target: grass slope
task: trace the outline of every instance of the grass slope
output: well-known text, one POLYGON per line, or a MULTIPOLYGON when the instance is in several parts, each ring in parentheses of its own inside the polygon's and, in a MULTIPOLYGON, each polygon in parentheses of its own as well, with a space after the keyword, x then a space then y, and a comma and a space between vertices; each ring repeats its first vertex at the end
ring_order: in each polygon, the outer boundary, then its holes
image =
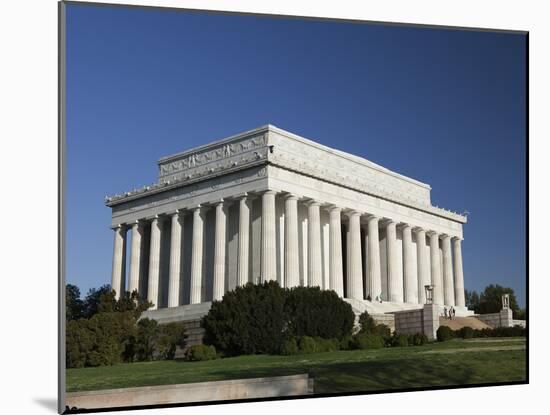
POLYGON ((376 350, 354 350, 291 356, 277 356, 263 355, 243 356, 203 362, 165 361, 145 362, 93 368, 67 369, 67 392, 156 385, 186 383, 307 373, 315 379, 314 393, 356 392, 421 387, 458 385, 516 381, 524 381, 526 377, 526 361, 525 338, 510 339, 489 339, 455 340, 443 343, 434 343, 422 347, 388 348, 376 350))

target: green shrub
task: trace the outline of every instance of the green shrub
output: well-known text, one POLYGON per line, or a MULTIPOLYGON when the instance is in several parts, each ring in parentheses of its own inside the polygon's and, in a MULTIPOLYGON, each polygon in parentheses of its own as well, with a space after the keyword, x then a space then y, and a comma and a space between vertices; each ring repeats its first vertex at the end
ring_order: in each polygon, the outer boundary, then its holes
POLYGON ((474 337, 474 329, 468 326, 465 326, 460 329, 457 334, 458 336, 464 339, 470 339, 474 337))
POLYGON ((391 334, 391 328, 386 325, 382 324, 378 324, 376 325, 375 325, 370 333, 373 334, 378 335, 382 337, 386 340, 390 339, 392 335, 391 334))
POLYGON ((279 353, 285 340, 289 337, 284 331, 288 320, 285 316, 285 291, 274 280, 256 285, 250 283, 226 293, 221 301, 214 301, 207 315, 202 318, 202 325, 205 330, 203 343, 215 346, 216 350, 220 350, 226 355, 254 354, 258 353, 271 354, 279 353))
POLYGON ((426 335, 422 333, 417 333, 409 337, 412 339, 412 345, 417 346, 421 346, 427 343, 428 343, 428 339, 426 335))
MULTIPOLYGON (((503 337, 514 337, 525 336, 526 329, 520 326, 491 328, 476 329, 466 326, 458 330, 454 331, 449 329, 451 337, 457 337, 466 339, 473 338, 503 337)), ((447 333, 448 329, 444 329, 447 333)), ((441 325, 440 330, 442 327, 446 327, 441 325)), ((439 341, 439 335, 438 338, 439 341)))
POLYGON ((352 335, 349 335, 340 340, 339 350, 352 350, 356 348, 356 344, 355 339, 352 335))
POLYGON ((385 342, 383 337, 378 335, 366 333, 358 333, 355 337, 356 347, 360 349, 376 349, 384 347, 385 342))
POLYGON ((300 338, 299 345, 299 349, 300 353, 307 354, 313 353, 317 352, 317 345, 315 339, 309 336, 304 336, 300 338))
POLYGON ((340 347, 340 343, 338 339, 326 339, 319 337, 315 337, 314 339, 316 344, 317 352, 330 352, 339 350, 340 347))
POLYGON ((322 290, 318 287, 295 287, 285 291, 285 315, 288 316, 288 335, 298 337, 306 336, 319 337, 326 339, 336 338, 340 340, 352 332, 355 317, 351 305, 338 296, 334 291, 328 290, 322 290))
POLYGON ((447 326, 440 326, 436 332, 437 340, 440 342, 446 341, 452 339, 454 336, 454 331, 450 328, 447 326))
POLYGON ((291 289, 283 289, 274 281, 256 285, 250 283, 225 294, 221 301, 214 301, 208 313, 202 320, 202 326, 205 330, 204 343, 213 345, 226 355, 255 354, 259 353, 274 354, 282 352, 285 341, 293 337, 300 339, 305 336, 340 340, 351 334, 355 317, 350 305, 339 297, 334 291, 323 291, 318 287, 295 287, 291 289))
POLYGON ((500 327, 492 329, 491 330, 490 335, 493 337, 516 337, 525 336, 526 330, 526 329, 518 325, 511 327, 500 327))
POLYGON ((185 330, 185 326, 183 322, 172 322, 170 323, 159 325, 159 332, 157 337, 156 346, 158 357, 160 358, 169 360, 174 359, 176 350, 178 346, 182 348, 185 347, 185 341, 186 337, 185 330))
POLYGON ((135 338, 135 348, 137 359, 140 361, 152 361, 156 355, 156 349, 158 337, 160 330, 157 320, 146 318, 140 319, 137 324, 137 334, 135 338))
POLYGON ((359 319, 360 333, 373 333, 376 326, 376 324, 373 318, 369 315, 367 311, 364 312, 359 315, 359 319))
POLYGON ((213 360, 217 358, 216 350, 214 346, 201 344, 196 345, 190 346, 187 350, 185 354, 185 359, 189 361, 202 361, 213 360))
POLYGON ((409 336, 405 334, 400 334, 394 333, 394 334, 391 338, 391 347, 407 347, 409 344, 409 336))
POLYGON ((295 355, 299 353, 299 350, 296 338, 292 337, 284 342, 282 347, 281 350, 281 354, 284 355, 295 355))

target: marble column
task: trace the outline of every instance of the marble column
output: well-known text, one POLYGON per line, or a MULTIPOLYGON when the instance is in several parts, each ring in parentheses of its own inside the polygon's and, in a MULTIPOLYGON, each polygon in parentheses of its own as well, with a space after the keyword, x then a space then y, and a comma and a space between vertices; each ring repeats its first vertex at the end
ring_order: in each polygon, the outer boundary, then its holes
POLYGON ((368 243, 367 252, 368 254, 367 296, 370 296, 372 301, 375 301, 381 297, 381 271, 380 256, 379 233, 378 225, 379 223, 379 218, 375 216, 370 216, 368 219, 368 243))
POLYGON ((427 260, 426 251, 426 231, 420 228, 416 228, 417 254, 417 261, 418 283, 418 304, 426 304, 426 296, 425 285, 431 285, 430 267, 427 260))
POLYGON ((433 300, 434 304, 439 305, 443 305, 444 303, 443 282, 442 279, 440 263, 439 240, 439 235, 435 232, 431 231, 429 234, 430 240, 430 258, 431 276, 431 280, 433 287, 433 300))
POLYGON ((199 206, 193 209, 193 223, 192 246, 191 271, 190 292, 190 304, 196 304, 201 303, 202 283, 203 253, 203 244, 204 222, 202 207, 199 206))
POLYGON ((330 273, 329 277, 330 283, 330 289, 334 290, 340 297, 344 297, 343 282, 342 246, 341 223, 341 209, 337 207, 332 207, 329 213, 330 217, 329 222, 329 255, 330 273))
POLYGON ((182 248, 183 218, 177 210, 171 217, 171 233, 170 252, 169 275, 168 300, 168 307, 176 307, 180 305, 180 287, 181 265, 182 248))
POLYGON ((388 301, 402 303, 403 301, 403 281, 398 269, 399 267, 399 263, 397 253, 397 242, 396 223, 393 221, 389 221, 386 226, 387 255, 388 273, 388 301))
POLYGON ((159 289, 160 267, 160 258, 161 242, 162 224, 161 219, 156 215, 151 222, 151 229, 150 252, 149 261, 148 284, 147 300, 154 304, 150 309, 157 309, 159 305, 159 289))
POLYGON ((112 279, 111 286, 112 290, 115 290, 115 298, 118 299, 125 291, 125 269, 126 257, 125 253, 126 249, 126 238, 127 228, 123 225, 118 225, 114 230, 114 247, 112 267, 112 279))
POLYGON ((443 235, 442 240, 443 268, 444 294, 444 301, 445 305, 451 306, 455 306, 454 289, 453 274, 452 263, 451 242, 451 238, 447 235, 443 235))
POLYGON ((418 303, 418 288, 417 273, 414 265, 414 256, 415 254, 412 239, 412 229, 410 225, 406 224, 402 227, 403 239, 403 265, 404 279, 403 277, 404 285, 404 299, 406 303, 418 303))
POLYGON ((277 281, 276 268, 276 238, 275 215, 275 198, 276 192, 269 190, 262 194, 262 217, 261 222, 262 226, 261 243, 261 281, 277 281))
POLYGON ((250 205, 247 194, 239 198, 239 225, 237 271, 237 286, 242 286, 249 282, 249 247, 250 225, 250 205))
POLYGON ((137 291, 142 297, 143 293, 139 293, 140 287, 140 277, 142 272, 141 268, 142 258, 142 239, 144 235, 144 229, 143 222, 137 220, 132 226, 132 239, 131 246, 130 269, 130 274, 128 291, 131 293, 137 291))
POLYGON ((455 305, 459 307, 465 307, 465 297, 464 286, 463 267, 462 258, 461 243, 462 239, 454 237, 453 240, 454 268, 454 285, 455 305))
POLYGON ((308 286, 313 287, 317 286, 322 288, 322 273, 321 250, 320 214, 320 203, 313 201, 308 203, 308 286))
POLYGON ((225 274, 226 252, 226 211, 223 200, 218 202, 216 206, 215 227, 215 240, 214 263, 213 297, 213 300, 221 300, 225 291, 225 274))
POLYGON ((360 213, 356 211, 349 212, 349 244, 348 248, 349 252, 349 263, 347 269, 347 284, 348 290, 347 297, 360 300, 363 300, 363 282, 362 267, 361 244, 360 219, 360 213))
POLYGON ((300 285, 299 265, 298 213, 297 209, 298 201, 297 196, 293 195, 288 195, 285 199, 285 253, 285 275, 284 279, 286 287, 290 288, 295 287, 300 285))

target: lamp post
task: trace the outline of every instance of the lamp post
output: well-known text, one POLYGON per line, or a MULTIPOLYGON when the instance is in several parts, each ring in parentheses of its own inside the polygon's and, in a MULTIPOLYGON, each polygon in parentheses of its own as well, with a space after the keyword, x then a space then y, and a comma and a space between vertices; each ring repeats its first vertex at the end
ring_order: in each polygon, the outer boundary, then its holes
POLYGON ((426 304, 432 304, 433 302, 433 285, 425 285, 425 290, 426 304))

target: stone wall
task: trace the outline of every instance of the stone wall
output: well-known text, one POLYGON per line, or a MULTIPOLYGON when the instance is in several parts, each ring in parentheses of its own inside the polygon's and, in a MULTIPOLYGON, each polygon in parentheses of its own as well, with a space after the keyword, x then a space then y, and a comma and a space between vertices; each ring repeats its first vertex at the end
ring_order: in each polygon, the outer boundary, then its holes
POLYGON ((422 308, 418 310, 404 311, 394 313, 395 323, 395 331, 400 334, 411 334, 422 333, 424 329, 423 322, 423 316, 424 312, 422 308))
POLYGON ((519 320, 513 319, 512 322, 513 326, 517 326, 516 325, 520 326, 524 328, 526 328, 526 320, 519 320))
POLYGON ((373 314, 371 316, 376 324, 383 324, 387 326, 391 329, 392 332, 395 331, 395 316, 392 314, 373 314))
POLYGON ((475 317, 482 321, 493 328, 502 327, 511 327, 514 325, 512 317, 512 309, 506 309, 496 313, 483 314, 475 315, 475 317))
POLYGON ((313 393, 312 379, 306 374, 286 376, 258 378, 182 384, 115 389, 68 393, 65 404, 70 408, 84 409, 88 410, 143 405, 174 404, 243 399, 254 399, 287 396, 299 396, 308 395, 313 393))
POLYGON ((436 339, 436 333, 439 326, 439 306, 432 304, 426 304, 423 309, 402 311, 391 313, 394 315, 395 325, 395 331, 400 334, 411 334, 422 333, 426 335, 430 341, 436 339))

